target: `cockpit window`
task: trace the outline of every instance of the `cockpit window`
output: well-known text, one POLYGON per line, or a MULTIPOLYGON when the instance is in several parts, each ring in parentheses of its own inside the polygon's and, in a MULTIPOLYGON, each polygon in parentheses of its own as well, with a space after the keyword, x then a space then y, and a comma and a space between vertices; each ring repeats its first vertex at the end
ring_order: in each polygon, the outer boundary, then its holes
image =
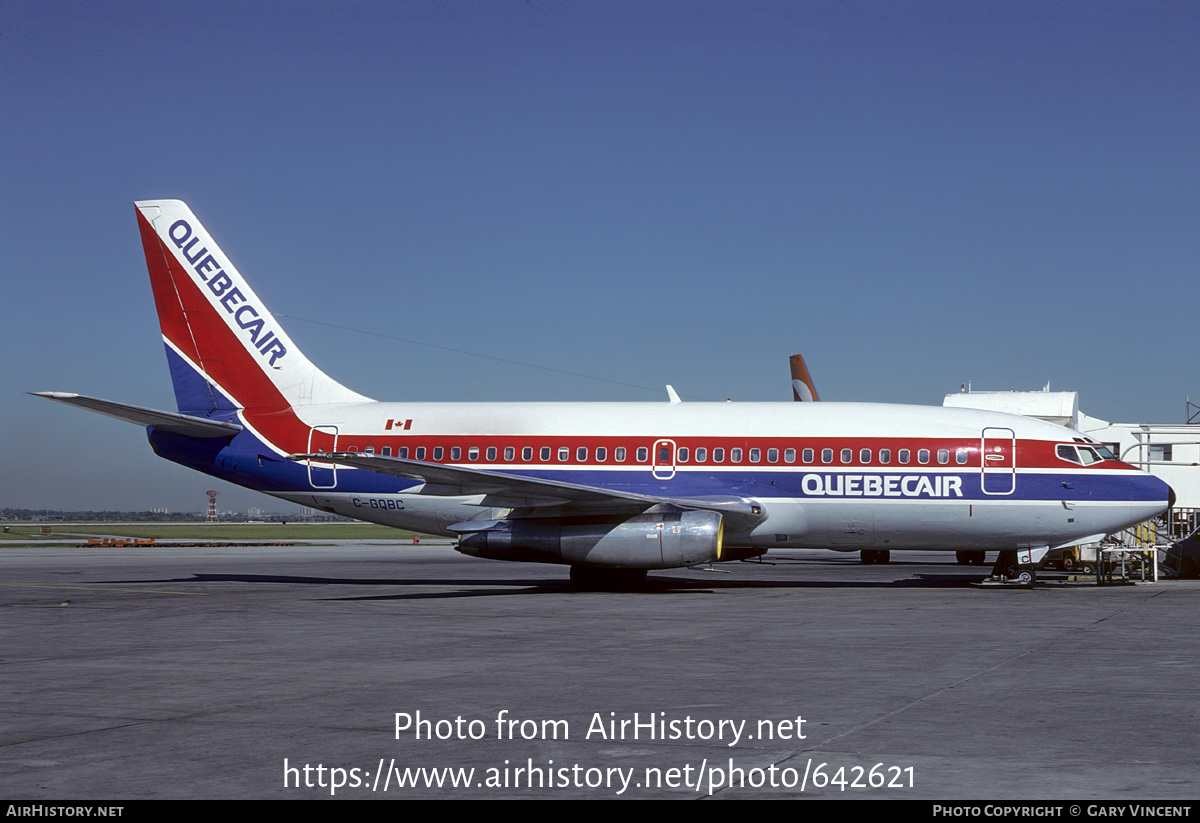
POLYGON ((1061 459, 1073 463, 1083 465, 1090 465, 1110 459, 1116 459, 1107 448, 1099 444, 1083 444, 1073 445, 1061 444, 1056 447, 1056 455, 1061 459))
POLYGON ((1056 447, 1056 454, 1059 459, 1076 464, 1083 463, 1076 451, 1076 446, 1061 444, 1056 447))

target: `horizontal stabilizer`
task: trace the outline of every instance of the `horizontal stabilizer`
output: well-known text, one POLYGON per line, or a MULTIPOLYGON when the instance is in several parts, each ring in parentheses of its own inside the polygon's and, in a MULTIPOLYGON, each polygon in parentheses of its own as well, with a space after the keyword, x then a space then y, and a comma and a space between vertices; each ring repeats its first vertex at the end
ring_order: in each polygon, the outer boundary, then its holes
POLYGON ((230 437, 244 429, 241 425, 176 413, 157 410, 64 392, 31 392, 30 394, 81 408, 135 424, 181 435, 203 438, 230 437))

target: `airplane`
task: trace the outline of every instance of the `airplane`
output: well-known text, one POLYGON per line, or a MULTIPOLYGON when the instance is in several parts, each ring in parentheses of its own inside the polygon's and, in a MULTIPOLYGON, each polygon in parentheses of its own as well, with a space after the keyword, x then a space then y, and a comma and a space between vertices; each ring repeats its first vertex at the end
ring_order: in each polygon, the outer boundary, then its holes
POLYGON ((1032 584, 1031 564, 1053 546, 1075 543, 1151 518, 1171 505, 1174 494, 1165 483, 1117 458, 1078 432, 1038 420, 981 410, 868 403, 683 403, 670 386, 666 403, 454 403, 378 402, 336 382, 305 357, 184 202, 154 199, 134 204, 178 410, 162 411, 63 392, 33 394, 144 426, 154 452, 168 460, 284 500, 361 520, 457 538, 456 550, 473 557, 569 565, 572 583, 582 589, 637 586, 649 570, 708 566, 715 562, 748 559, 782 548, 998 550, 1000 579, 1032 584))

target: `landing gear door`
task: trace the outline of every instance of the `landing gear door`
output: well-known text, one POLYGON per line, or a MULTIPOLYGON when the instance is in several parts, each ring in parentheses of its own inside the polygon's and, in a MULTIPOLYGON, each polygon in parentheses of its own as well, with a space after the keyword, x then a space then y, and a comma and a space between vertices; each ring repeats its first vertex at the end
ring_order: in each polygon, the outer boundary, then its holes
MULTIPOLYGON (((307 452, 311 454, 322 451, 333 452, 337 450, 338 427, 334 426, 315 426, 310 431, 307 452)), ((322 463, 311 460, 306 461, 310 485, 314 488, 335 488, 337 481, 336 475, 337 465, 332 463, 322 463)))
POLYGON ((654 443, 651 456, 653 476, 657 479, 670 479, 674 476, 676 468, 676 445, 673 440, 663 439, 654 443))
POLYGON ((988 427, 983 429, 981 440, 981 481, 983 494, 991 495, 1011 495, 1015 489, 1015 431, 1007 428, 988 427))

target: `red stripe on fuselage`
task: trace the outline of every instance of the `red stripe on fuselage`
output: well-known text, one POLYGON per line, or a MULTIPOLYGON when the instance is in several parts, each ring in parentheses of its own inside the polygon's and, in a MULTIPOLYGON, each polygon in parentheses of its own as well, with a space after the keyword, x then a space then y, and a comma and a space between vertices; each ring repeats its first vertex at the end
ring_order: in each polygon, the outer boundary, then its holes
MULTIPOLYGON (((439 462, 569 467, 581 465, 648 466, 654 461, 653 445, 661 439, 673 439, 677 448, 689 448, 689 461, 673 460, 678 466, 794 468, 809 470, 860 469, 867 468, 884 471, 938 470, 963 472, 980 471, 980 439, 894 438, 832 437, 810 438, 780 437, 733 438, 696 436, 664 437, 497 435, 368 435, 339 433, 335 444, 331 434, 316 432, 310 445, 312 449, 365 452, 370 447, 379 455, 386 446, 392 456, 399 456, 399 448, 408 448, 407 458, 439 462), (949 462, 939 464, 936 453, 941 449, 949 450, 949 462), (891 449, 890 462, 882 463, 879 459, 880 449, 891 449), (703 463, 695 460, 696 448, 709 450, 703 463), (713 461, 712 452, 718 448, 725 450, 722 462, 713 461), (624 447, 627 453, 624 461, 615 460, 615 449, 624 447), (607 455, 601 463, 596 460, 596 448, 607 448, 607 455), (957 463, 957 449, 967 449, 966 463, 957 463), (928 462, 919 463, 918 452, 922 449, 930 451, 928 462), (832 462, 823 462, 821 453, 825 449, 833 450, 832 462), (521 458, 522 448, 532 448, 533 458, 527 461, 521 458), (741 460, 733 463, 730 450, 742 448, 741 460), (635 456, 639 448, 647 449, 648 458, 639 462, 635 456), (842 463, 841 450, 852 449, 851 461, 842 463), (803 450, 813 449, 813 461, 803 462, 803 450), (794 449, 796 453, 791 463, 785 460, 785 449, 794 449), (909 460, 901 464, 898 452, 909 449, 909 460), (513 460, 504 460, 504 448, 514 448, 513 460), (451 458, 450 451, 454 446, 463 449, 459 458, 451 458), (567 460, 558 460, 559 448, 568 448, 567 460), (416 458, 415 450, 420 447, 427 449, 424 458, 416 458), (475 461, 468 458, 471 447, 480 450, 475 461), (445 450, 441 459, 432 457, 435 447, 445 450), (540 453, 544 447, 550 450, 550 458, 542 461, 540 453), (777 460, 768 460, 769 449, 778 449, 777 460), (751 462, 749 452, 759 448, 759 459, 751 462), (487 459, 486 449, 496 448, 496 458, 487 459), (587 449, 585 460, 578 460, 578 448, 587 449), (862 449, 870 450, 869 460, 862 461, 862 449)), ((1016 468, 1059 471, 1120 470, 1138 471, 1135 466, 1111 460, 1085 466, 1056 458, 1054 446, 1060 441, 1020 440, 1017 446, 1016 468)), ((1011 463, 995 468, 999 471, 1011 468, 1011 463)))

